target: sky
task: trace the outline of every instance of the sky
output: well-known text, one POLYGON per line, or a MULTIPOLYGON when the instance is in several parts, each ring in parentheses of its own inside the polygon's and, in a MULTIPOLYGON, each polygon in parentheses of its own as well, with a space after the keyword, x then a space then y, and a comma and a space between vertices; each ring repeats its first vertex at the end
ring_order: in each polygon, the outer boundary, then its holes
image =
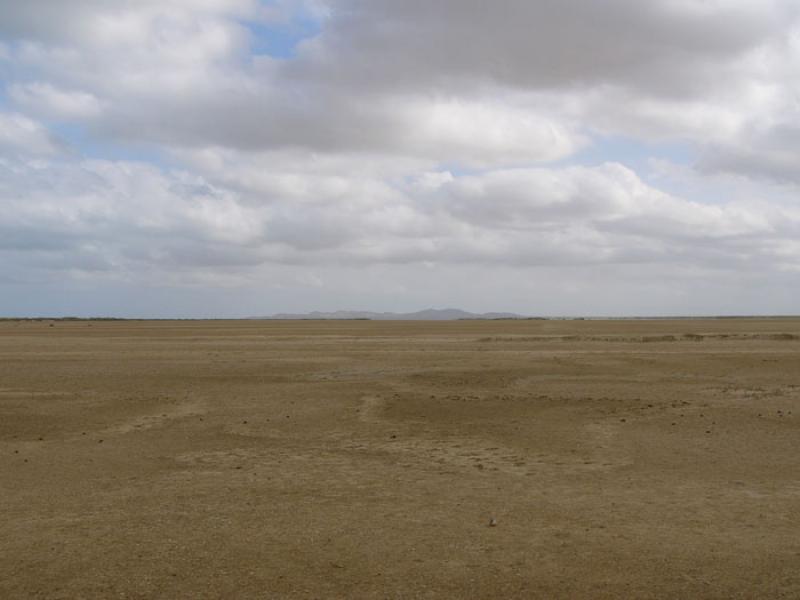
POLYGON ((0 0, 0 316, 232 317, 338 309, 406 312, 434 306, 552 316, 800 314, 800 3, 783 0, 226 0, 0 0))

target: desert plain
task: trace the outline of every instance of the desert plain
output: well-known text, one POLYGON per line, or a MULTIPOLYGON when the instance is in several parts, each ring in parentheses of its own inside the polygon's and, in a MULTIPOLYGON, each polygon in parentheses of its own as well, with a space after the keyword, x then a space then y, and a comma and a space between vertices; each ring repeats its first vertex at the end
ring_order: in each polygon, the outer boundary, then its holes
POLYGON ((800 319, 766 319, 461 321, 451 322, 288 321, 0 321, 0 598, 800 598, 800 319))

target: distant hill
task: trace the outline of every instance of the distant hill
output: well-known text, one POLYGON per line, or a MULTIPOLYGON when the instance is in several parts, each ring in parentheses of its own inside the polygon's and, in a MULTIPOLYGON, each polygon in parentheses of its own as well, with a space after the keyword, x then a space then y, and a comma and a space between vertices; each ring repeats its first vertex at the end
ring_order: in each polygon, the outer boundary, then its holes
POLYGON ((264 317, 251 317, 251 319, 298 320, 420 320, 432 321, 498 319, 524 319, 528 317, 512 313, 497 312, 483 313, 478 314, 452 308, 444 309, 428 309, 410 313, 375 312, 365 311, 345 311, 323 312, 316 311, 302 314, 282 313, 264 317))

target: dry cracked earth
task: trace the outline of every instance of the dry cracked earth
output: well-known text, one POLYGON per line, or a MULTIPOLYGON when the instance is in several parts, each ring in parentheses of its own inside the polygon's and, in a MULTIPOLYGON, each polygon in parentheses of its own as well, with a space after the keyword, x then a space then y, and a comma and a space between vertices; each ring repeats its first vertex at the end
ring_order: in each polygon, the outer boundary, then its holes
POLYGON ((0 598, 800 598, 800 319, 718 319, 637 321, 313 322, 225 321, 190 322, 0 321, 0 598))

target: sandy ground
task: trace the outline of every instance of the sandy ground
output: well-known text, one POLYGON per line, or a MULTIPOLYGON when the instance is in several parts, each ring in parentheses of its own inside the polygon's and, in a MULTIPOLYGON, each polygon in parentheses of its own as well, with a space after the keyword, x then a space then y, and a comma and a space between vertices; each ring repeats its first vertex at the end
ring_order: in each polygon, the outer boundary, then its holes
POLYGON ((800 598, 800 320, 765 320, 448 322, 442 323, 301 322, 0 322, 0 597, 5 598, 765 598, 800 598))

